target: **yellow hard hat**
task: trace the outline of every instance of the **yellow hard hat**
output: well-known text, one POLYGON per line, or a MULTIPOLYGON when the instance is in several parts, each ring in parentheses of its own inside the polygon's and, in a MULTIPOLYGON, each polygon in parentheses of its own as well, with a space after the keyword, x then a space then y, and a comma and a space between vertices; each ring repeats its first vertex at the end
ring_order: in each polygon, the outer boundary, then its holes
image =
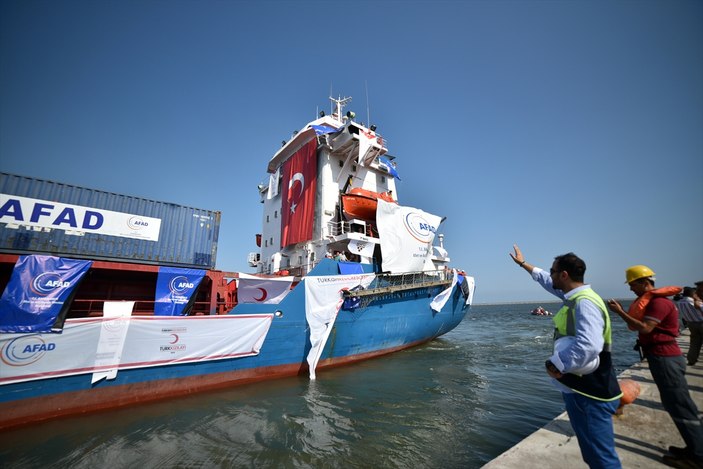
POLYGON ((644 265, 636 265, 629 267, 626 271, 626 283, 628 284, 636 280, 647 277, 652 277, 656 274, 650 268, 644 265))

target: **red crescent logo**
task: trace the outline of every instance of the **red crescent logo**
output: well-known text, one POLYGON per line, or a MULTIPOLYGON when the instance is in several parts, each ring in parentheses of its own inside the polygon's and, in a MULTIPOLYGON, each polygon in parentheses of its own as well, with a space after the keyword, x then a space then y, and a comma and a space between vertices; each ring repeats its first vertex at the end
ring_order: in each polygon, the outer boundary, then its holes
POLYGON ((180 337, 176 334, 169 334, 175 339, 171 342, 168 343, 173 344, 177 342, 178 342, 179 338, 180 337))
POLYGON ((262 301, 266 300, 267 296, 267 292, 264 288, 258 287, 257 289, 261 291, 262 294, 260 299, 255 297, 253 298, 257 301, 262 301))

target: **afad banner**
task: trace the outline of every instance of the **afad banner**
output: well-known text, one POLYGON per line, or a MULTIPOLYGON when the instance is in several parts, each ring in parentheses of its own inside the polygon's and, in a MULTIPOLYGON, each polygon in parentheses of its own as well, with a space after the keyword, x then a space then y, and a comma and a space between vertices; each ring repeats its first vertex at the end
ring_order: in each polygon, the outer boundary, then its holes
POLYGON ((431 259, 432 244, 437 230, 441 222, 440 217, 412 207, 402 206, 384 201, 379 198, 376 216, 377 228, 381 240, 382 270, 394 273, 435 270, 431 259))
POLYGON ((188 314, 192 308, 195 298, 195 294, 201 281, 205 274, 205 270, 195 269, 189 269, 169 267, 160 267, 157 280, 155 297, 154 314, 158 316, 178 316, 188 314))
POLYGON ((0 390, 4 384, 35 380, 43 380, 65 376, 91 374, 93 383, 105 378, 113 379, 123 370, 178 364, 203 362, 245 357, 259 354, 272 322, 273 314, 240 314, 234 315, 175 317, 133 316, 67 319, 63 334, 0 334, 0 390))
POLYGON ((80 234, 89 233, 154 241, 159 241, 161 219, 132 214, 105 210, 77 205, 65 204, 57 202, 4 194, 0 194, 0 223, 5 223, 12 226, 25 226, 35 228, 58 229, 80 234))
POLYGON ((91 266, 92 261, 70 259, 50 256, 34 255, 26 255, 18 258, 10 279, 0 299, 0 333, 19 333, 56 332, 61 330, 77 286, 91 266))

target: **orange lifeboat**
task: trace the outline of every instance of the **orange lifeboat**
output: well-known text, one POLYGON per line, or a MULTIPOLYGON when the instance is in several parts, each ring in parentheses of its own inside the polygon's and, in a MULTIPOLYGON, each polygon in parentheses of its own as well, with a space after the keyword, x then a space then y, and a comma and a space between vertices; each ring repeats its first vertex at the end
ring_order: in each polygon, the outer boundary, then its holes
POLYGON ((393 203, 397 203, 389 192, 380 193, 360 188, 354 188, 342 195, 342 206, 345 218, 350 219, 358 219, 371 221, 375 221, 378 199, 393 203))

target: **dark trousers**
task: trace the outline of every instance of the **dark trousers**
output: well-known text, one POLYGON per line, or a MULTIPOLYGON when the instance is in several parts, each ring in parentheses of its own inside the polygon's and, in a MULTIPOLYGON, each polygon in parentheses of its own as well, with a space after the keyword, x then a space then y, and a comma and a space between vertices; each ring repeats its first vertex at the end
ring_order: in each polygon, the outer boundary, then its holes
POLYGON ((650 371, 659 391, 664 409, 669 413, 688 448, 692 449, 695 456, 698 460, 703 462, 703 423, 699 417, 697 407, 691 398, 685 377, 686 363, 683 355, 678 356, 664 357, 648 354, 647 358, 650 371))
POLYGON ((703 342, 703 322, 688 322, 687 326, 690 332, 690 339, 689 350, 687 356, 687 360, 690 365, 694 365, 698 360, 701 349, 703 342))

